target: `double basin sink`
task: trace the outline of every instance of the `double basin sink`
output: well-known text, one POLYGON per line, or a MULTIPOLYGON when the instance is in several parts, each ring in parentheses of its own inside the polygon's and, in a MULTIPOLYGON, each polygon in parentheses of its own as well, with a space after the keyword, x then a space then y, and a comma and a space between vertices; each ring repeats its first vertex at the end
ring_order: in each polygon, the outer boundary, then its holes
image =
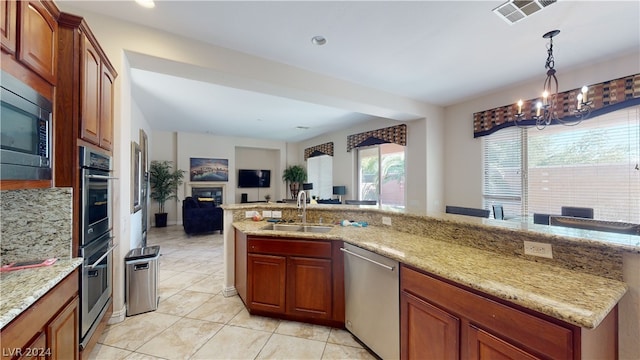
POLYGON ((331 231, 333 228, 333 226, 313 225, 289 224, 279 224, 270 224, 262 228, 262 230, 284 231, 293 232, 319 233, 325 233, 331 231))

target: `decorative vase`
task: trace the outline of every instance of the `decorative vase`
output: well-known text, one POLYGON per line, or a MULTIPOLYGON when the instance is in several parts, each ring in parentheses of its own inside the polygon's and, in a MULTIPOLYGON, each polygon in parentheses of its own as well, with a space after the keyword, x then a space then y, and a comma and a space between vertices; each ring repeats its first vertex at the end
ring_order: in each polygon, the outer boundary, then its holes
POLYGON ((290 183, 290 188, 292 199, 297 199, 299 188, 299 184, 294 182, 290 183))
POLYGON ((167 225, 167 218, 168 214, 166 213, 156 213, 155 216, 155 223, 156 227, 166 227, 167 225))

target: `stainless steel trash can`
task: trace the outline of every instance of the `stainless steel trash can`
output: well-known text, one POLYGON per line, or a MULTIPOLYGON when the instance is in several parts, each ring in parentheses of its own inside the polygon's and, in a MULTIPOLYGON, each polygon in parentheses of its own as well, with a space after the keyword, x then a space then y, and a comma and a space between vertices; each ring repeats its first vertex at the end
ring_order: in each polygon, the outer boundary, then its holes
POLYGON ((160 246, 150 246, 130 250, 125 257, 125 288, 126 314, 129 316, 156 310, 158 305, 158 262, 160 246))

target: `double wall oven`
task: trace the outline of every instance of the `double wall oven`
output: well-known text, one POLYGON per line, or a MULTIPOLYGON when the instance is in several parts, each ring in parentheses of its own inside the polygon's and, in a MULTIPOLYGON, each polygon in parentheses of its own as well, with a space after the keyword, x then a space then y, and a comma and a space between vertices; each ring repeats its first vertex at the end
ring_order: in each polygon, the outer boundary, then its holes
POLYGON ((81 348, 85 347, 108 308, 112 300, 112 281, 113 259, 112 252, 115 246, 113 242, 111 216, 111 180, 115 178, 111 177, 111 160, 109 156, 81 146, 79 153, 81 176, 80 182, 81 202, 81 230, 79 255, 84 259, 82 267, 82 274, 80 282, 80 330, 81 348))

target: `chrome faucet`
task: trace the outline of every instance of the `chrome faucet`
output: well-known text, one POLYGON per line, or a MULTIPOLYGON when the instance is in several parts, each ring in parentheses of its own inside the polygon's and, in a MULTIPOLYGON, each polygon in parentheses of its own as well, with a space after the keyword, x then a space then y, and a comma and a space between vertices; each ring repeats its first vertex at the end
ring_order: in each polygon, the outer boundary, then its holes
POLYGON ((298 212, 300 211, 301 207, 301 199, 302 201, 302 216, 301 214, 303 224, 306 224, 306 198, 307 198, 305 190, 301 190, 298 194, 297 199, 297 204, 298 212))

